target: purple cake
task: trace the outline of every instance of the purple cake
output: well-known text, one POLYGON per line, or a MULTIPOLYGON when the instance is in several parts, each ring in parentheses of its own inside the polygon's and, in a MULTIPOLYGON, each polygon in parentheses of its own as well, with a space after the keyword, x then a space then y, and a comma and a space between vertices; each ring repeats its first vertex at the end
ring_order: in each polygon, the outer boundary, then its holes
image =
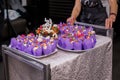
POLYGON ((82 50, 82 40, 76 40, 75 42, 74 40, 73 46, 74 50, 82 50))
POLYGON ((57 44, 54 40, 53 42, 50 42, 50 43, 52 47, 52 52, 55 51, 57 44))
POLYGON ((50 54, 52 51, 52 45, 47 45, 45 42, 43 45, 42 51, 43 49, 43 54, 46 55, 50 54))
POLYGON ((20 41, 17 41, 16 49, 21 50, 22 50, 22 47, 20 47, 24 44, 20 41))
POLYGON ((71 42, 69 38, 65 38, 64 42, 65 46, 65 50, 66 49, 72 50, 73 48, 73 42, 71 42))
POLYGON ((26 52, 25 51, 28 46, 27 43, 23 43, 21 46, 21 51, 22 51, 26 52))
POLYGON ((87 49, 93 48, 93 44, 91 38, 86 38, 85 40, 84 38, 83 45, 84 50, 87 49))
POLYGON ((11 42, 10 43, 11 47, 16 48, 17 42, 16 38, 11 38, 11 42))
POLYGON ((31 45, 27 47, 24 51, 29 54, 33 54, 32 51, 34 47, 34 46, 31 45))
POLYGON ((39 46, 35 46, 32 51, 33 51, 33 55, 36 56, 41 56, 42 54, 42 47, 41 46, 37 47, 39 46))
POLYGON ((65 38, 60 37, 58 43, 59 46, 63 48, 67 47, 66 46, 64 40, 65 42, 65 38))
POLYGON ((91 37, 92 47, 93 48, 95 46, 96 42, 96 38, 95 37, 91 37))

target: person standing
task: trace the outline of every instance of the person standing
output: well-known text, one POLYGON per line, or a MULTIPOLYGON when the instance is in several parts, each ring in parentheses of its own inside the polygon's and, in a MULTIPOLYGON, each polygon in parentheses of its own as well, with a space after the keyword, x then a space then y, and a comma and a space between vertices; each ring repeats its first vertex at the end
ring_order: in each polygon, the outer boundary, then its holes
POLYGON ((77 20, 75 19, 80 15, 78 14, 82 14, 80 16, 80 22, 82 22, 92 24, 98 25, 105 26, 106 29, 108 29, 112 28, 112 26, 116 19, 118 6, 117 3, 117 1, 115 0, 75 0, 75 4, 70 17, 68 19, 67 17, 67 22, 70 22, 71 24, 75 24, 73 23, 77 20))

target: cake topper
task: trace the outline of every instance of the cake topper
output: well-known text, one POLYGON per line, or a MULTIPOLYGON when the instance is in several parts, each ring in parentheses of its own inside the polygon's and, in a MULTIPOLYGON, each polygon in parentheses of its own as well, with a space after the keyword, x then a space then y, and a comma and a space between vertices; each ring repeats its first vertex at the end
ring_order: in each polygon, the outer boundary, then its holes
POLYGON ((43 28, 47 29, 45 30, 50 30, 52 26, 52 20, 50 18, 49 20, 45 18, 45 22, 47 23, 43 24, 43 28))

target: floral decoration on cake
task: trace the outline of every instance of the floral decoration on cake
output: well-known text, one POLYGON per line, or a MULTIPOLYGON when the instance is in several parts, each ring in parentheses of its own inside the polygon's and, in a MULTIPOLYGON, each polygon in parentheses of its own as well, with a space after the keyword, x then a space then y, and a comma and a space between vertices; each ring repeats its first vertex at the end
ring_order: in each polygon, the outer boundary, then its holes
POLYGON ((41 25, 37 28, 36 33, 37 35, 48 36, 53 36, 57 37, 57 35, 59 32, 58 25, 57 24, 53 24, 52 20, 50 19, 47 20, 45 17, 45 21, 46 23, 42 25, 41 25))

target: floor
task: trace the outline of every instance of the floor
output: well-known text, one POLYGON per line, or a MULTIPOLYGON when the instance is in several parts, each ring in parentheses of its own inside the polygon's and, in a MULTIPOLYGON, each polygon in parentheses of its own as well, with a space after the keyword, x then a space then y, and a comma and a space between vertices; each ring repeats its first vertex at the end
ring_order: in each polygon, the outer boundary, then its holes
MULTIPOLYGON (((112 78, 114 78, 111 80, 120 80, 120 35, 116 36, 115 36, 113 40, 113 74, 112 78)), ((3 71, 4 73, 3 68, 3 64, 4 63, 0 62, 0 80, 4 80, 4 76, 3 71)))

